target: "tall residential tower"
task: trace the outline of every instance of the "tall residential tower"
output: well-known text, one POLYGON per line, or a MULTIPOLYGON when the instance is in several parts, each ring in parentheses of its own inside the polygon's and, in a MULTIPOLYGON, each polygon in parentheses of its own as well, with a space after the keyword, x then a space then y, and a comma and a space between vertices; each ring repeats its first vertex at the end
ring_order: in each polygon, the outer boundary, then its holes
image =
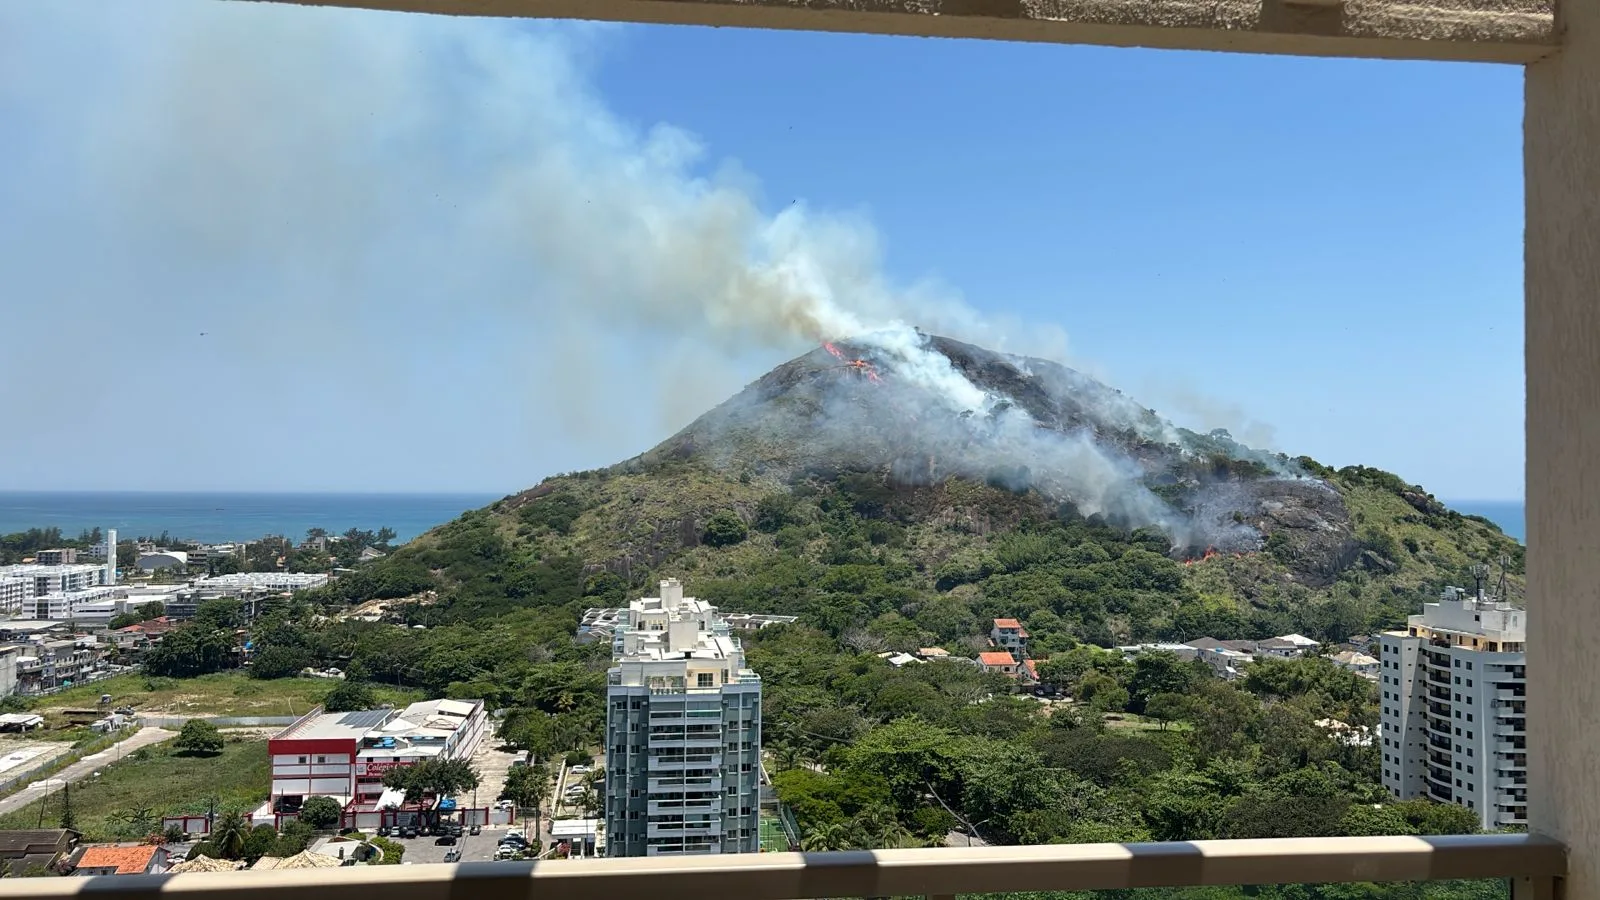
POLYGON ((682 584, 673 579, 660 582, 659 596, 633 601, 613 634, 613 665, 608 674, 606 737, 606 844, 608 856, 649 856, 756 852, 759 848, 759 804, 761 685, 759 677, 746 667, 741 644, 709 604, 683 595, 682 584))
POLYGON ((1383 785, 1394 797, 1406 799, 1420 796, 1473 809, 1486 829, 1527 825, 1527 763, 1525 717, 1525 649, 1527 612, 1511 604, 1448 587, 1439 603, 1426 603, 1422 614, 1409 617, 1407 630, 1385 633, 1380 637, 1380 689, 1383 785))

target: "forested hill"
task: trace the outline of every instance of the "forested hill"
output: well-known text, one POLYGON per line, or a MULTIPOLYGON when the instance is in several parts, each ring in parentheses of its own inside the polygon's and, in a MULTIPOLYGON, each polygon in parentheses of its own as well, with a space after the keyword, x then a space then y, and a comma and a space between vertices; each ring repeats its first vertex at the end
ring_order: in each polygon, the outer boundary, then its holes
POLYGON ((469 620, 528 607, 621 601, 663 576, 681 577, 696 593, 730 610, 794 614, 832 634, 864 629, 896 649, 969 641, 995 616, 1020 617, 1045 651, 1078 641, 1102 645, 1157 639, 1262 637, 1291 631, 1338 640, 1396 623, 1447 585, 1471 585, 1471 565, 1509 559, 1510 593, 1521 596, 1522 548, 1489 521, 1448 510, 1423 489, 1386 472, 1359 466, 1334 471, 1312 460, 1256 452, 1218 431, 1204 436, 1174 426, 1107 386, 1052 363, 1002 355, 942 338, 925 339, 954 374, 988 398, 982 414, 951 414, 942 393, 895 371, 908 365, 865 347, 829 346, 780 366, 652 451, 609 469, 558 476, 437 529, 332 589, 351 601, 434 592, 410 614, 425 622, 469 620))

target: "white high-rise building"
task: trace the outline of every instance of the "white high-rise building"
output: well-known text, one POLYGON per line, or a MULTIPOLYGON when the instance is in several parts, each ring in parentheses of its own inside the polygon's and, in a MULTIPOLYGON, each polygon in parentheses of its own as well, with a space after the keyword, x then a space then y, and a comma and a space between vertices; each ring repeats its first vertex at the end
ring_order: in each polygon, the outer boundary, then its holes
POLYGON ((117 530, 109 529, 105 532, 106 544, 104 585, 116 585, 117 575, 117 530))
POLYGON ((709 604, 683 595, 682 584, 673 579, 660 582, 660 596, 633 601, 613 635, 614 666, 608 672, 606 736, 606 852, 608 856, 649 856, 756 852, 759 848, 761 681, 746 665, 741 644, 709 604))
POLYGON ((1527 611, 1509 604, 1448 587, 1440 602, 1425 604, 1423 614, 1409 617, 1406 631, 1388 632, 1380 636, 1380 689, 1383 785, 1394 797, 1405 799, 1421 796, 1466 807, 1477 813, 1485 829, 1527 824, 1527 763, 1525 717, 1525 648, 1527 611))

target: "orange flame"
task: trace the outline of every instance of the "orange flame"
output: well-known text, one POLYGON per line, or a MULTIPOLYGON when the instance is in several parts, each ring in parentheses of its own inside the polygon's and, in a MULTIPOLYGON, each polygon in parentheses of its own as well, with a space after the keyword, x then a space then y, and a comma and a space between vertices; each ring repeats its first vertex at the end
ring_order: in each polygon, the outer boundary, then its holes
POLYGON ((845 358, 844 354, 839 350, 830 342, 824 342, 822 345, 824 349, 837 359, 844 360, 845 358))
POLYGON ((1220 556, 1220 553, 1213 547, 1207 547, 1202 556, 1198 558, 1185 559, 1182 563, 1186 566, 1191 566, 1198 562, 1204 562, 1220 556))

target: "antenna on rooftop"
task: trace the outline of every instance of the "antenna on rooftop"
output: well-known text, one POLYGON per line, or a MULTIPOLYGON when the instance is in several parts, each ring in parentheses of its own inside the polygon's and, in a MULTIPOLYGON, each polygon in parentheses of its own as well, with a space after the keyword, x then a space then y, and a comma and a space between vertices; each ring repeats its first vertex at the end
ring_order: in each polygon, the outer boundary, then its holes
POLYGON ((1472 566, 1470 570, 1476 584, 1476 598, 1480 600, 1483 596, 1485 582, 1490 572, 1490 568, 1487 564, 1479 563, 1472 566))
POLYGON ((1511 560, 1511 556, 1502 554, 1498 559, 1501 569, 1500 576, 1498 580, 1497 591, 1499 600, 1503 602, 1510 602, 1508 583, 1508 571, 1511 560))

